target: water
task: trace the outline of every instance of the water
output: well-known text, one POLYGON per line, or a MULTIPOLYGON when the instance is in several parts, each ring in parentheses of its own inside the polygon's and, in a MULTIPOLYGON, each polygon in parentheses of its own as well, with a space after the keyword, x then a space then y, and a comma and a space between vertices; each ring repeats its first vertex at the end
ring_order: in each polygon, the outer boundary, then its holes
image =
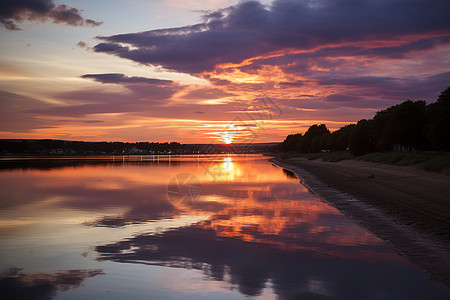
POLYGON ((13 161, 0 161, 0 294, 6 299, 239 299, 251 297, 257 299, 448 299, 449 293, 447 289, 427 279, 425 275, 375 236, 356 225, 338 211, 313 195, 291 173, 273 165, 263 156, 216 156, 156 157, 109 158, 13 161))

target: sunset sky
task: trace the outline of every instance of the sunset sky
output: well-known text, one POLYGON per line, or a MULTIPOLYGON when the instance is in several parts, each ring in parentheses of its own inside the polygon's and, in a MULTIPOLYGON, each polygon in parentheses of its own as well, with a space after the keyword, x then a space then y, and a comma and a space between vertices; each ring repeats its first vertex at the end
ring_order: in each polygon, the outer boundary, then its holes
POLYGON ((194 0, 98 0, 6 0, 0 2, 0 138, 55 139, 97 141, 147 141, 192 143, 229 142, 281 142, 287 134, 303 132, 312 124, 325 123, 330 130, 373 116, 375 112, 408 99, 434 102, 440 92, 450 85, 450 0, 288 0, 268 1, 194 0))

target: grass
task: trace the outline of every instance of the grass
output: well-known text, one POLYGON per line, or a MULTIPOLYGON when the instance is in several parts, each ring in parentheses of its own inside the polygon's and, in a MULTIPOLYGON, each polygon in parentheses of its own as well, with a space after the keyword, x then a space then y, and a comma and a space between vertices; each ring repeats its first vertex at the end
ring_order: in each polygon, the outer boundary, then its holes
POLYGON ((371 153, 361 156, 355 158, 358 160, 388 164, 400 166, 416 166, 422 169, 429 171, 441 172, 445 170, 450 170, 450 153, 424 152, 417 153, 401 152, 388 152, 386 153, 371 153))
POLYGON ((285 158, 303 157, 309 160, 323 159, 323 161, 336 162, 344 160, 352 159, 371 162, 394 165, 401 166, 417 166, 417 167, 428 171, 439 172, 450 172, 450 153, 426 152, 413 153, 409 152, 389 152, 383 153, 379 152, 366 154, 361 156, 355 156, 346 151, 340 151, 336 152, 305 153, 291 152, 285 153, 280 157, 285 158))
POLYGON ((286 153, 281 154, 282 159, 283 158, 294 158, 303 157, 309 159, 307 160, 312 160, 321 159, 325 161, 336 162, 347 159, 353 159, 356 157, 355 156, 346 151, 330 152, 308 153, 301 153, 293 151, 291 151, 286 153))

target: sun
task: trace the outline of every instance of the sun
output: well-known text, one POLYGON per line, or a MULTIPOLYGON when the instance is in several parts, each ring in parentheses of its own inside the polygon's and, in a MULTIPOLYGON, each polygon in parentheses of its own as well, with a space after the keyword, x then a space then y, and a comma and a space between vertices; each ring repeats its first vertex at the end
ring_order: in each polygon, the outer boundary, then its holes
POLYGON ((233 141, 233 135, 229 133, 225 132, 227 133, 222 133, 219 138, 219 140, 226 144, 231 144, 233 141))
POLYGON ((223 138, 222 141, 226 144, 231 144, 232 142, 232 138, 229 136, 227 136, 223 138))

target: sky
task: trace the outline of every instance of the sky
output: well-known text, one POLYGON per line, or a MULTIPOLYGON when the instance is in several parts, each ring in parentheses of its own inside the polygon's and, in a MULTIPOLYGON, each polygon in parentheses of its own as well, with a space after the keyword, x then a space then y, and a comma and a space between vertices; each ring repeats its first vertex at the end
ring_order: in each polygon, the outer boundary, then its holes
POLYGON ((194 143, 280 142, 289 134, 306 131, 312 124, 326 124, 331 131, 364 118, 371 118, 376 112, 409 99, 434 102, 440 93, 450 85, 450 2, 446 0, 289 0, 264 1, 204 0, 108 0, 2 0, 0 6, 0 138, 24 139, 53 139, 99 141, 142 141, 194 143))

